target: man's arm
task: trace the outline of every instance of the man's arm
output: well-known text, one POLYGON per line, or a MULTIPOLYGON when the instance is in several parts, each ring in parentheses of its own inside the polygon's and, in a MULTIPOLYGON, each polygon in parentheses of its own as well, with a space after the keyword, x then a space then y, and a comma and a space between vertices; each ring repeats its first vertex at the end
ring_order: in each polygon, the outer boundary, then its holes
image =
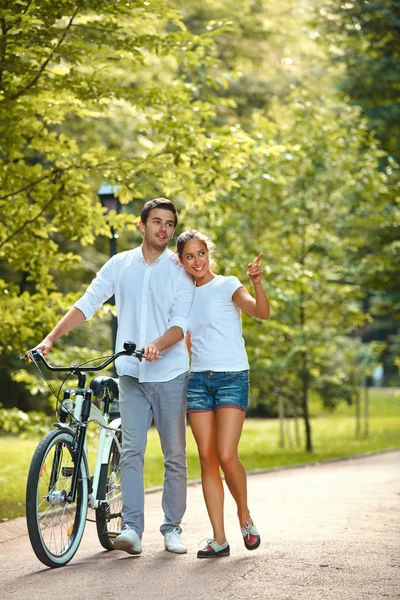
POLYGON ((55 341, 85 321, 85 316, 79 308, 72 307, 60 320, 49 334, 45 337, 41 343, 36 346, 36 349, 41 350, 45 356, 52 348, 55 341))
POLYGON ((47 354, 52 348, 55 341, 72 330, 86 320, 92 317, 96 310, 100 308, 106 300, 112 296, 114 292, 114 288, 112 272, 112 259, 110 259, 100 270, 87 289, 85 293, 65 315, 61 319, 53 329, 35 349, 42 350, 43 354, 47 354))
POLYGON ((193 354, 192 353, 192 349, 191 334, 187 330, 185 340, 187 348, 189 355, 193 354))
POLYGON ((178 326, 172 326, 161 336, 158 339, 154 340, 153 344, 156 345, 160 352, 161 352, 169 348, 178 342, 183 339, 184 335, 182 328, 178 326))
POLYGON ((161 352, 169 348, 183 339, 186 333, 187 320, 193 300, 194 286, 192 279, 188 276, 182 268, 181 272, 169 321, 169 327, 165 333, 148 345, 144 346, 144 355, 148 362, 159 359, 161 352))
POLYGON ((183 339, 184 336, 182 328, 178 326, 173 326, 167 330, 164 334, 149 344, 143 347, 144 352, 144 356, 149 363, 160 358, 160 353, 165 350, 169 348, 178 342, 183 339))

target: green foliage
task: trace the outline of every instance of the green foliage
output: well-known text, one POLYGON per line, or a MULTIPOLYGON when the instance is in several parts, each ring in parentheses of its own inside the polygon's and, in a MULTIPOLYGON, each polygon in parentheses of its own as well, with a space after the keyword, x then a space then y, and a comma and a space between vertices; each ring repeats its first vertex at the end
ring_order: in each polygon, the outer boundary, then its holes
MULTIPOLYGON (((104 0, 41 2, 21 0, 1 7, 2 27, 0 38, 0 135, 3 145, 0 155, 0 311, 4 317, 0 345, 6 356, 37 343, 80 293, 106 257, 107 249, 97 238, 110 235, 110 224, 121 235, 119 250, 137 243, 136 228, 140 206, 149 197, 169 195, 180 208, 180 226, 201 229, 218 242, 217 259, 221 273, 238 275, 244 283, 247 263, 263 250, 266 288, 271 299, 272 317, 268 325, 244 318, 245 337, 251 363, 253 402, 275 404, 279 394, 301 408, 307 425, 308 392, 318 389, 328 406, 352 397, 361 376, 364 357, 361 347, 346 336, 368 325, 370 317, 363 303, 371 283, 382 293, 373 300, 395 304, 398 245, 396 239, 399 216, 394 162, 382 151, 363 117, 364 104, 355 108, 348 94, 338 99, 336 85, 343 71, 328 62, 321 24, 310 23, 313 7, 290 0, 217 2, 108 2, 104 0), (123 214, 110 213, 106 218, 94 191, 102 181, 118 185, 123 214)), ((104 326, 96 319, 59 346, 61 364, 92 357, 108 345, 104 326)), ((351 55, 344 18, 330 5, 320 15, 336 14, 333 23, 347 53, 351 55)), ((14 375, 20 383, 44 391, 28 371, 14 375)), ((367 39, 368 53, 373 48, 375 38, 367 39)))
POLYGON ((212 127, 214 108, 198 96, 213 59, 211 34, 195 36, 187 32, 178 12, 160 1, 122 3, 93 0, 83 3, 67 0, 58 3, 21 1, 1 7, 2 32, 0 38, 0 137, 2 141, 0 160, 1 193, 0 198, 0 311, 4 316, 0 344, 3 351, 21 350, 34 343, 54 324, 54 317, 69 307, 75 296, 57 293, 59 277, 78 267, 80 249, 70 252, 67 245, 79 241, 80 247, 93 244, 96 236, 109 233, 110 224, 117 229, 136 226, 137 216, 129 212, 122 215, 110 214, 107 220, 94 191, 99 182, 108 181, 119 186, 120 201, 126 205, 133 197, 145 199, 150 195, 180 195, 188 201, 210 186, 215 177, 227 178, 226 167, 241 160, 246 137, 212 127), (208 140, 210 136, 222 163, 211 160, 208 140))
MULTIPOLYGON (((327 43, 321 33, 326 22, 312 23, 313 8, 303 3, 261 2, 254 3, 240 2, 233 11, 233 34, 220 35, 218 49, 222 63, 234 72, 235 78, 227 93, 235 102, 221 109, 221 116, 237 129, 243 128, 256 142, 251 148, 245 170, 232 170, 230 191, 221 190, 220 199, 188 217, 189 225, 208 231, 219 247, 218 258, 221 272, 236 274, 243 279, 247 262, 263 250, 267 290, 271 299, 272 317, 267 325, 244 319, 244 327, 252 374, 252 399, 254 404, 272 403, 275 408, 279 394, 301 407, 307 423, 307 392, 319 388, 327 405, 335 404, 338 398, 351 400, 358 384, 353 375, 357 370, 361 379, 363 355, 361 344, 348 341, 347 335, 368 326, 370 317, 363 304, 368 283, 378 276, 378 267, 395 248, 390 242, 382 247, 382 231, 390 225, 394 237, 399 207, 395 204, 397 181, 393 165, 383 173, 378 172, 382 164, 390 161, 368 129, 368 122, 359 108, 351 104, 348 97, 339 98, 335 86, 342 72, 327 61, 327 43), (236 9, 243 17, 235 21, 236 9)), ((206 18, 224 19, 228 3, 222 0, 209 6, 193 1, 185 4, 186 23, 195 23, 197 31, 206 18)), ((397 268, 386 261, 387 271, 380 287, 386 294, 391 276, 397 268)))
POLYGON ((351 0, 350 2, 340 3, 328 1, 323 3, 320 12, 319 24, 324 30, 330 41, 329 48, 332 59, 337 63, 343 64, 345 68, 345 76, 338 80, 338 84, 345 94, 359 105, 368 119, 370 128, 375 131, 385 151, 399 162, 400 156, 400 108, 398 102, 400 74, 399 52, 400 32, 399 28, 400 4, 399 0, 351 0))
POLYGON ((201 219, 202 226, 219 245, 218 261, 224 273, 237 275, 246 285, 245 272, 247 263, 262 250, 265 269, 265 286, 270 297, 272 313, 268 324, 244 318, 245 338, 251 365, 253 405, 271 403, 276 407, 277 397, 282 396, 304 411, 308 390, 319 390, 327 406, 345 398, 350 401, 357 389, 363 376, 361 343, 348 340, 347 335, 365 323, 367 318, 360 303, 364 290, 357 284, 350 252, 363 232, 354 223, 353 212, 358 205, 369 209, 368 199, 385 203, 388 193, 377 169, 380 155, 356 109, 351 109, 334 97, 320 97, 303 89, 286 98, 285 103, 273 102, 266 115, 256 110, 253 115, 253 127, 260 141, 244 170, 235 172, 236 187, 232 189, 223 204, 212 205, 212 218, 202 210, 191 222, 194 226, 201 219))
MULTIPOLYGON (((364 341, 386 338, 390 346, 389 335, 399 331, 400 307, 400 270, 398 232, 400 221, 399 188, 400 138, 400 110, 398 101, 400 74, 399 50, 400 34, 399 24, 400 4, 399 0, 353 0, 343 3, 329 1, 322 3, 316 23, 321 46, 326 47, 332 64, 341 65, 333 80, 345 100, 359 106, 366 119, 367 126, 376 136, 385 152, 380 158, 381 187, 386 189, 386 194, 375 196, 375 204, 368 202, 355 206, 350 224, 359 231, 358 241, 351 250, 354 267, 359 284, 369 292, 364 306, 374 315, 374 322, 362 332, 364 341)), ((390 348, 382 357, 387 375, 387 383, 396 384, 396 378, 390 378, 395 369, 392 357, 393 352, 390 348)))
POLYGON ((17 408, 5 409, 0 403, 0 430, 1 434, 18 434, 23 437, 30 436, 41 436, 48 432, 52 422, 55 419, 51 419, 42 413, 32 411, 27 413, 17 408))
POLYGON ((382 351, 382 345, 374 343, 364 345, 359 338, 351 338, 337 339, 335 345, 330 344, 325 348, 326 354, 330 359, 326 361, 324 370, 314 383, 313 388, 320 396, 324 405, 329 408, 334 408, 339 402, 344 400, 350 405, 356 403, 359 392, 359 387, 367 382, 371 378, 382 351))

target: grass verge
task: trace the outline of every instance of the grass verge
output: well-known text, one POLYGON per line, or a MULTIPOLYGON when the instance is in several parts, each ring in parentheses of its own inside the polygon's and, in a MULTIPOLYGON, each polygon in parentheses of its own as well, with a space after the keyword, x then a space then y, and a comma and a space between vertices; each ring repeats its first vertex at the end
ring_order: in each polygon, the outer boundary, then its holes
MULTIPOLYGON (((304 441, 303 422, 299 421, 299 447, 297 447, 295 422, 291 420, 285 421, 285 447, 280 447, 280 428, 279 421, 274 419, 246 419, 240 446, 240 457, 247 471, 285 466, 348 456, 360 453, 400 448, 400 391, 370 391, 369 431, 367 436, 364 432, 364 423, 361 423, 361 435, 355 437, 355 408, 341 405, 333 412, 323 410, 315 403, 311 404, 311 421, 313 444, 313 453, 304 452, 304 441)), ((31 459, 39 439, 24 439, 14 436, 0 437, 0 521, 25 515, 25 491, 27 475, 31 459)), ((145 488, 161 485, 163 478, 163 458, 157 433, 153 427, 149 433, 145 469, 145 488)), ((188 427, 187 446, 187 453, 189 480, 198 479, 200 475, 200 468, 195 441, 188 427)))

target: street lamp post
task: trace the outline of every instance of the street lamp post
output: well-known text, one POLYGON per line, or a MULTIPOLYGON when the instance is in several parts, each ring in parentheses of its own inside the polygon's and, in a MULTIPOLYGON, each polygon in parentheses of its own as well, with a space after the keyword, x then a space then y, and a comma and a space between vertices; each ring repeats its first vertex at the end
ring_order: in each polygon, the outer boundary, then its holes
MULTIPOLYGON (((106 216, 111 210, 115 210, 118 214, 120 211, 120 204, 119 200, 115 195, 118 189, 118 186, 103 184, 98 191, 98 196, 103 207, 106 208, 106 216)), ((109 251, 110 255, 110 258, 117 253, 117 243, 118 235, 115 231, 113 226, 111 226, 111 235, 109 251)), ((115 315, 112 315, 111 328, 112 326, 112 351, 115 352, 117 329, 117 319, 115 315)), ((118 406, 114 400, 110 408, 110 419, 112 420, 120 416, 120 415, 118 406)), ((113 295, 108 302, 115 307, 115 299, 113 295)), ((113 377, 117 376, 115 365, 113 363, 113 377)))
MULTIPOLYGON (((103 184, 98 191, 98 195, 101 202, 102 206, 106 208, 106 216, 112 209, 119 213, 120 209, 120 204, 119 200, 115 195, 118 189, 118 186, 103 184)), ((110 254, 110 258, 117 253, 117 243, 118 235, 111 225, 110 254)), ((113 314, 112 319, 112 349, 115 351, 117 328, 117 319, 113 314)), ((109 302, 111 305, 115 305, 115 299, 113 295, 109 302)))

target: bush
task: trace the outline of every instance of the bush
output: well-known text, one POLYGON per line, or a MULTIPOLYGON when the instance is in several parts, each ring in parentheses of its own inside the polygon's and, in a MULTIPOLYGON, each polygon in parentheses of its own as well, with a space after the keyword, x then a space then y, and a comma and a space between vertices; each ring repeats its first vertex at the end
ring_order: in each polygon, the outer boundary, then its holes
POLYGON ((0 433, 4 434, 5 433, 20 434, 21 436, 44 435, 49 429, 54 418, 46 416, 44 413, 34 411, 27 413, 17 408, 5 409, 0 403, 0 433))

